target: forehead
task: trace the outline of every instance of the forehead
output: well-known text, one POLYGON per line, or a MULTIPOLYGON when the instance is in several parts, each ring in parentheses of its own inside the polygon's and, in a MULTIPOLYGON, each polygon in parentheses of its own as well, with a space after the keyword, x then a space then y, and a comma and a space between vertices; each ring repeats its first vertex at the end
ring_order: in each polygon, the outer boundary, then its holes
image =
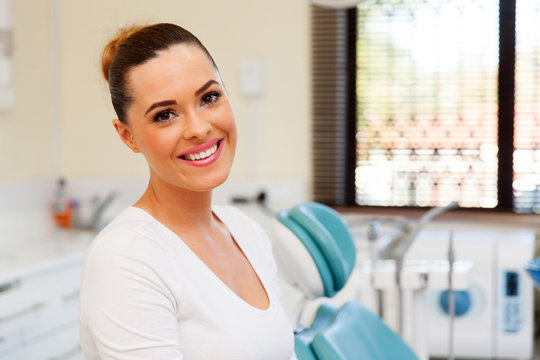
POLYGON ((141 99, 152 98, 168 95, 167 92, 174 91, 191 91, 192 88, 198 88, 210 79, 214 79, 220 82, 219 75, 205 52, 195 45, 175 45, 165 50, 159 52, 157 56, 142 64, 131 69, 128 75, 128 86, 132 90, 135 100, 141 99))

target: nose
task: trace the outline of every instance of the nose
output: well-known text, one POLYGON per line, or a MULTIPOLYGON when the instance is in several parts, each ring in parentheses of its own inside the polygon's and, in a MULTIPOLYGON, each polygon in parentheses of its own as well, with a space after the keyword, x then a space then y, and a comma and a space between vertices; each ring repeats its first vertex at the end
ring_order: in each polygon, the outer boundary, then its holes
POLYGON ((205 115, 197 111, 193 111, 185 116, 183 123, 183 135, 185 139, 201 138, 205 138, 212 129, 212 125, 205 115))

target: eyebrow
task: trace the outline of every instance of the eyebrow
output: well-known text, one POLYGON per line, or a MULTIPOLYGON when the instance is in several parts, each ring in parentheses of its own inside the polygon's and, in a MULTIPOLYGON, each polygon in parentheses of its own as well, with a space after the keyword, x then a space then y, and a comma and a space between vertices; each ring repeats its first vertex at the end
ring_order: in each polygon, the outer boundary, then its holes
POLYGON ((202 87, 195 92, 196 97, 197 96, 204 91, 213 84, 219 84, 216 80, 210 79, 212 80, 207 81, 202 87))
POLYGON ((145 113, 146 116, 151 110, 152 110, 158 107, 173 105, 177 103, 175 100, 163 100, 165 101, 157 102, 155 103, 150 106, 145 113))

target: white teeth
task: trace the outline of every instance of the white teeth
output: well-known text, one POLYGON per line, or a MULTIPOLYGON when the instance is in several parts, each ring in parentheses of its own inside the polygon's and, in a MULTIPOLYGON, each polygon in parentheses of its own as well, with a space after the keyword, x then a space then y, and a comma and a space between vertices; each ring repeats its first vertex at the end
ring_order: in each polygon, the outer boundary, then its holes
POLYGON ((207 150, 196 154, 192 154, 186 155, 187 158, 192 161, 205 159, 206 158, 210 156, 216 152, 218 145, 216 144, 207 150))

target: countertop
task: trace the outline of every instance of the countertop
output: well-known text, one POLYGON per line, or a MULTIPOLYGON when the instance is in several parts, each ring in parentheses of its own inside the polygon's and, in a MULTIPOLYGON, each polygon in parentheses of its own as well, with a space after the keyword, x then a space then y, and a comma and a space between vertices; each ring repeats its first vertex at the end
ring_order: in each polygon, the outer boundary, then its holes
POLYGON ((1 212, 0 217, 0 286, 19 277, 40 271, 54 264, 60 266, 64 263, 69 263, 82 260, 86 250, 97 233, 89 231, 69 230, 59 229, 55 227, 50 219, 46 218, 46 214, 38 212, 27 211, 23 213, 9 213, 1 212))

